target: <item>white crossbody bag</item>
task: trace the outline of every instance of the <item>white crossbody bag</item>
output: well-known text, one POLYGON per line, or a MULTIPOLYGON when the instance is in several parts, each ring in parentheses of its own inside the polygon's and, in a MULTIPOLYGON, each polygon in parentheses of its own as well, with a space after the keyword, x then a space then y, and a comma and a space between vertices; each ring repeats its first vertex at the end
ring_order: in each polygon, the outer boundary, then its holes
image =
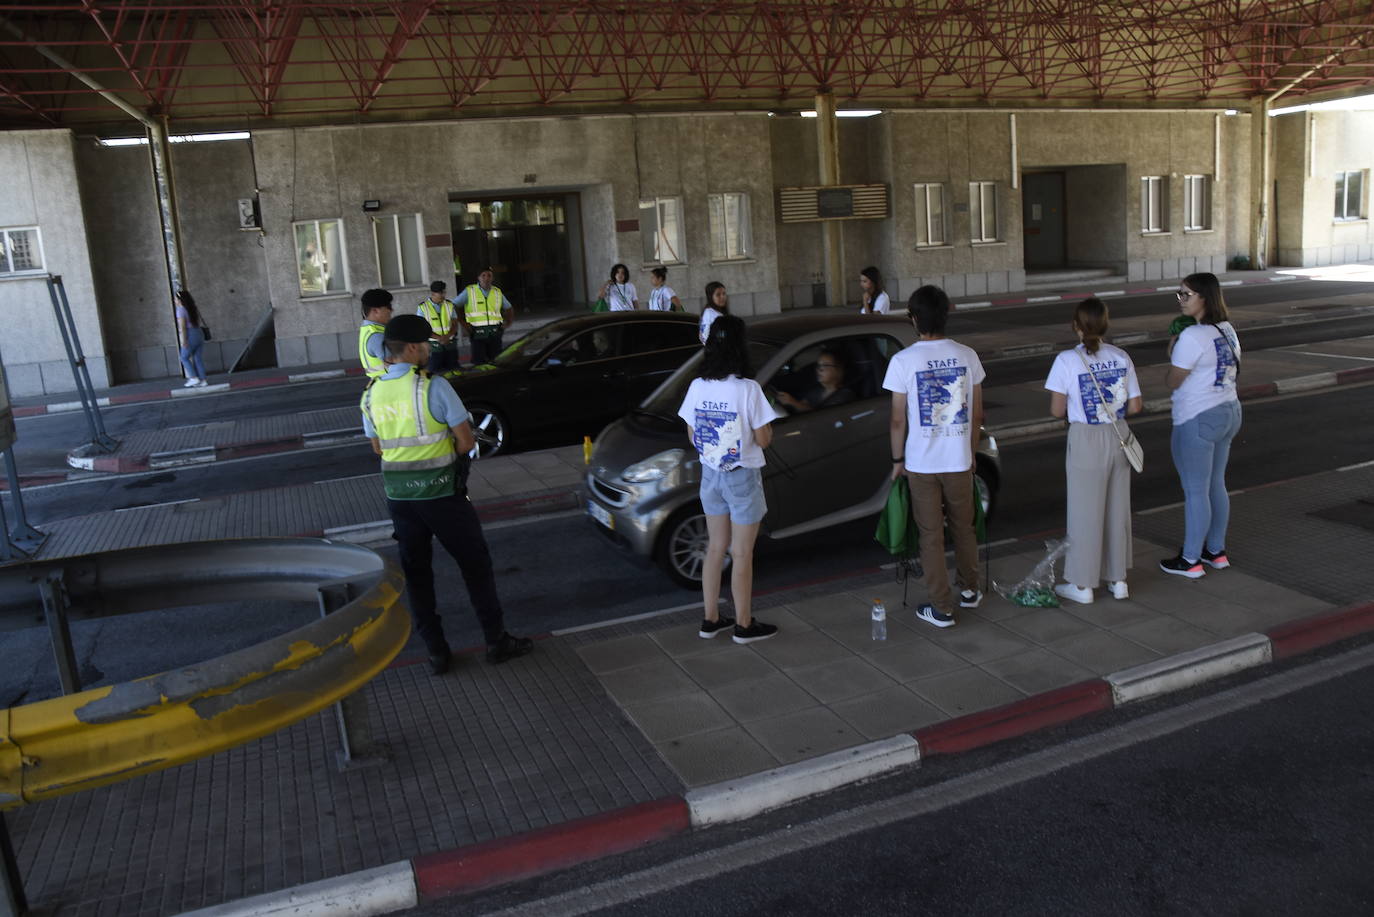
MULTIPOLYGON (((1122 435, 1121 428, 1117 426, 1118 421, 1114 407, 1111 413, 1111 423, 1125 457, 1134 471, 1138 473, 1142 472, 1144 459, 1143 448, 1134 433, 1127 428, 1125 435, 1122 435)), ((1075 349, 1092 379, 1102 405, 1107 406, 1108 404, 1094 372, 1089 365, 1083 352, 1075 349)))

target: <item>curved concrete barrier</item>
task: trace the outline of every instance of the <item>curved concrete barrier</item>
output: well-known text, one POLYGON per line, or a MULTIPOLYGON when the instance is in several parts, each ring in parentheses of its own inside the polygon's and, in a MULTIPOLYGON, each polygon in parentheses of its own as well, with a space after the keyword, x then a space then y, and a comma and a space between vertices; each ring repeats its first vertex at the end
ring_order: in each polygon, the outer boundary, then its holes
POLYGON ((384 668, 408 641, 410 618, 399 601, 404 581, 398 569, 368 549, 314 539, 249 539, 234 541, 168 545, 0 569, 0 615, 36 605, 35 583, 59 571, 72 606, 86 614, 109 614, 250 598, 316 600, 322 586, 344 587, 350 600, 319 620, 256 645, 182 669, 0 711, 0 810, 108 784, 225 750, 294 723, 355 692, 384 668))

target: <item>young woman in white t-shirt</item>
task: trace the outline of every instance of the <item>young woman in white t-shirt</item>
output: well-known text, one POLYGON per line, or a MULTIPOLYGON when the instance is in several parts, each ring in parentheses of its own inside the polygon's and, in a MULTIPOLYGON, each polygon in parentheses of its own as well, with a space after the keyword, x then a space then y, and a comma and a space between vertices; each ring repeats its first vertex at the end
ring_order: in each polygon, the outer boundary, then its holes
POLYGON ((765 450, 772 440, 771 422, 780 416, 770 404, 759 385, 751 378, 745 325, 737 316, 721 315, 711 323, 698 378, 693 379, 678 413, 690 429, 691 442, 700 455, 700 496, 707 523, 709 539, 702 572, 704 615, 698 636, 708 639, 733 626, 733 642, 744 645, 774 636, 778 628, 754 619, 751 613, 753 552, 758 530, 767 509, 761 479, 765 450), (731 591, 737 618, 721 617, 718 606, 721 577, 727 548, 732 558, 731 591))
POLYGON ((710 327, 719 316, 729 314, 728 293, 723 283, 719 281, 712 281, 707 284, 705 288, 706 305, 702 312, 699 324, 699 338, 704 346, 706 343, 710 327))
POLYGON ((623 264, 616 264, 611 267, 610 278, 601 288, 599 296, 606 301, 609 311, 633 311, 638 309, 637 291, 629 279, 628 267, 623 264))
POLYGON ((1176 294, 1181 314, 1191 317, 1198 323, 1183 329, 1172 349, 1166 382, 1172 391, 1172 420, 1171 452, 1184 490, 1185 535, 1179 554, 1160 562, 1163 572, 1194 578, 1204 576, 1203 563, 1217 570, 1230 566, 1225 547, 1230 505, 1224 478, 1232 440, 1241 426, 1242 415, 1236 387, 1241 348, 1237 334, 1230 322, 1219 282, 1214 274, 1203 272, 1185 276, 1176 294))
POLYGON ((666 284, 667 268, 660 266, 651 269, 651 279, 652 287, 650 295, 649 306, 650 311, 686 311, 674 290, 666 284))
POLYGON ((861 308, 861 314, 888 314, 890 309, 890 300, 888 294, 884 291, 881 274, 877 266, 870 266, 863 269, 860 273, 859 283, 863 294, 863 304, 861 308))
POLYGON ((1122 350, 1102 341, 1109 327, 1108 308, 1094 296, 1077 305, 1071 325, 1082 343, 1073 349, 1057 355, 1044 386, 1051 394, 1050 414, 1069 420, 1066 456, 1067 534, 1069 545, 1064 571, 1065 583, 1054 586, 1059 597, 1083 604, 1092 603, 1095 589, 1102 580, 1116 599, 1128 599, 1126 572, 1132 561, 1130 468, 1120 444, 1125 434, 1125 417, 1141 412, 1143 405, 1140 387, 1131 358, 1122 350))

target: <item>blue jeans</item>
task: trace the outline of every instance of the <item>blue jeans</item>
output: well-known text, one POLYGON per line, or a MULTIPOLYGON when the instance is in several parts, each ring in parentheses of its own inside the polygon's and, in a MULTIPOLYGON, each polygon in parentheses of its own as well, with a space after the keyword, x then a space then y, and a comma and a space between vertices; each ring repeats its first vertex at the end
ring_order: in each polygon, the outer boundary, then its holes
POLYGON ((1240 428, 1242 416, 1239 401, 1232 400, 1206 410, 1172 429, 1171 450, 1184 492, 1185 532, 1182 554, 1186 560, 1196 561, 1204 547, 1214 553, 1224 550, 1230 507, 1225 481, 1225 473, 1232 440, 1240 428))
POLYGON ((202 353, 205 341, 202 329, 197 326, 188 326, 186 333, 186 345, 180 348, 179 354, 181 365, 185 374, 188 379, 206 379, 206 373, 202 353))

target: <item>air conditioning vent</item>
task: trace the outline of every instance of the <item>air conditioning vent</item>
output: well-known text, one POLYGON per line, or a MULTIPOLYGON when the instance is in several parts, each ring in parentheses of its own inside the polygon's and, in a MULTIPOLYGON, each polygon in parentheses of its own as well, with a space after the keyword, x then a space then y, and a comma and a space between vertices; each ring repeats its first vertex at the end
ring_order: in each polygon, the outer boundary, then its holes
POLYGON ((889 216, 888 189, 885 184, 852 185, 784 188, 779 190, 781 221, 785 223, 869 219, 883 219, 889 216))

